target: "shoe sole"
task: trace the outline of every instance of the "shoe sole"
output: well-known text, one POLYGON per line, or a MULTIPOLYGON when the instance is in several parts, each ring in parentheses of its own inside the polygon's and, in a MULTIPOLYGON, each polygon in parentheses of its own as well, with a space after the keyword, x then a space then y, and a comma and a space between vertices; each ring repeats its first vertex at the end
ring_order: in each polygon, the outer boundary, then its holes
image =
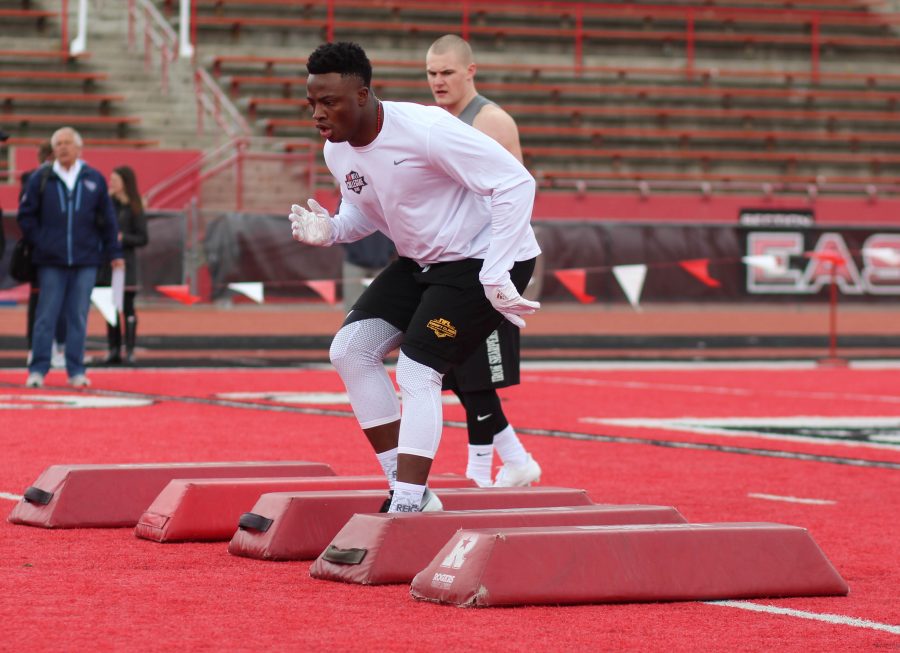
POLYGON ((532 479, 526 480, 525 481, 512 484, 497 485, 495 482, 494 487, 528 487, 535 483, 540 483, 542 471, 539 470, 537 476, 532 479))
POLYGON ((443 506, 440 500, 436 495, 432 494, 428 501, 422 506, 420 512, 424 512, 443 511, 443 506))

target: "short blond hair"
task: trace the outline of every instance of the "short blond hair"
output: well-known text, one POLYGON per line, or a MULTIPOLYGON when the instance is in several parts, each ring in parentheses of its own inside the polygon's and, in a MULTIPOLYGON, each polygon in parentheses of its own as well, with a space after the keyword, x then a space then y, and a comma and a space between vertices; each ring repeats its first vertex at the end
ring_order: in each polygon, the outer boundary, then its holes
POLYGON ((429 48, 428 52, 437 55, 441 55, 453 52, 457 54, 461 62, 468 65, 474 62, 474 56, 471 47, 467 41, 454 34, 447 34, 436 39, 429 48))

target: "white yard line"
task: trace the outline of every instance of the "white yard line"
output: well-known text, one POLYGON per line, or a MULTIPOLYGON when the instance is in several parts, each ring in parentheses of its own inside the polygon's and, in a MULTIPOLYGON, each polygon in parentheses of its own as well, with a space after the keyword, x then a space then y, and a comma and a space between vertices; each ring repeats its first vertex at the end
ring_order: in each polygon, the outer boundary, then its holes
POLYGON ((704 602, 710 605, 729 607, 758 612, 788 616, 824 622, 832 624, 844 625, 886 632, 900 636, 900 626, 881 623, 859 618, 825 613, 817 613, 754 603, 745 601, 726 601, 712 601, 704 602))
POLYGON ((14 501, 20 501, 23 497, 20 495, 9 493, 4 492, 0 492, 0 499, 4 499, 14 501))
POLYGON ((824 499, 802 498, 790 496, 783 496, 761 493, 748 493, 747 497, 775 501, 780 501, 792 503, 815 505, 836 505, 836 501, 824 499))

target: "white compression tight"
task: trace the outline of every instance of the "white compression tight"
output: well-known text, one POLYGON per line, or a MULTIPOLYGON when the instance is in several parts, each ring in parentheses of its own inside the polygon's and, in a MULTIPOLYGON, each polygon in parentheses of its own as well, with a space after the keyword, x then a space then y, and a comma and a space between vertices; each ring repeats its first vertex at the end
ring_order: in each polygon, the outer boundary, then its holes
POLYGON ((403 410, 403 415, 400 425, 398 453, 415 455, 433 459, 438 448, 442 430, 442 411, 441 390, 443 374, 408 357, 401 351, 397 364, 396 375, 401 391, 403 410))
POLYGON ((399 346, 403 338, 403 333, 382 319, 372 318, 349 323, 339 330, 332 343, 330 350, 330 359, 344 382, 350 402, 361 428, 366 429, 397 421, 400 417, 400 407, 395 388, 382 362, 388 354, 399 346))

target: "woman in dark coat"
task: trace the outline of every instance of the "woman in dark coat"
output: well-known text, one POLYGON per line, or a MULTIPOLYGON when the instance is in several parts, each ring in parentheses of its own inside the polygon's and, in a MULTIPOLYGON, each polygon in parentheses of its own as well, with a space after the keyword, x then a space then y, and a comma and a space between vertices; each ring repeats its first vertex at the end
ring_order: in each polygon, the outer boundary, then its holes
MULTIPOLYGON (((123 307, 125 328, 125 362, 132 365, 135 361, 135 350, 137 319, 135 311, 135 299, 138 288, 138 272, 136 248, 145 246, 148 242, 147 222, 134 171, 129 166, 121 166, 114 169, 109 178, 109 191, 117 214, 120 236, 125 262, 125 282, 123 307)), ((107 324, 108 354, 105 360, 106 364, 122 364, 122 335, 121 331, 122 315, 115 326, 107 324)))

